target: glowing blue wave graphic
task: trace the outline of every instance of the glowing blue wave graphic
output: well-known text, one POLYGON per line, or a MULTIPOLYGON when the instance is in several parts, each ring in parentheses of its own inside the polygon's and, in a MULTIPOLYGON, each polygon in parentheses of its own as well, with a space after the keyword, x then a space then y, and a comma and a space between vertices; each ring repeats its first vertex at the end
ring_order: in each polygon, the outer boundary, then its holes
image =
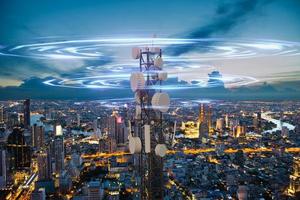
MULTIPOLYGON (((94 39, 65 40, 50 42, 43 42, 0 48, 0 55, 22 57, 34 59, 57 60, 83 60, 86 65, 84 72, 67 76, 53 78, 44 82, 45 84, 57 87, 113 89, 125 89, 129 88, 129 80, 130 74, 138 69, 138 61, 131 59, 131 47, 161 47, 164 51, 164 70, 168 72, 169 76, 168 81, 161 88, 167 90, 177 90, 190 88, 215 87, 215 85, 207 84, 207 73, 212 71, 216 68, 208 63, 218 60, 239 59, 245 59, 272 56, 296 56, 300 55, 300 43, 294 42, 274 40, 260 40, 238 39, 238 40, 218 38, 204 39, 160 38, 98 38, 94 39), (193 45, 193 50, 188 52, 183 53, 178 56, 173 56, 172 52, 190 45, 193 45), (181 78, 185 73, 192 73, 200 73, 195 77, 185 80, 181 78), (102 64, 94 64, 98 62, 102 64)), ((226 87, 236 87, 255 83, 259 81, 254 77, 236 74, 222 74, 219 80, 223 82, 226 87)))

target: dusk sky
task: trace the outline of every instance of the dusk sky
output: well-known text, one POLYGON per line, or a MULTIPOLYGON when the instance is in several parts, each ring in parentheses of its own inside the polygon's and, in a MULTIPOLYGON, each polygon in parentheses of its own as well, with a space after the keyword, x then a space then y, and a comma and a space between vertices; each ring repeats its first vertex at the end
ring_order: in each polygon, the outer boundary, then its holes
MULTIPOLYGON (((76 88, 89 90, 104 89, 128 88, 129 73, 138 69, 138 61, 131 58, 131 47, 158 46, 162 48, 165 62, 164 70, 168 71, 171 82, 166 84, 166 89, 173 90, 188 88, 207 88, 207 74, 215 70, 219 71, 223 76, 223 80, 226 88, 238 88, 242 86, 255 86, 265 82, 272 85, 278 85, 292 82, 290 88, 296 88, 300 78, 300 0, 211 0, 207 1, 193 0, 163 0, 141 1, 135 0, 85 1, 63 0, 57 1, 49 0, 39 1, 29 0, 25 1, 5 0, 0 2, 0 86, 5 87, 9 86, 13 90, 25 84, 30 90, 28 80, 36 79, 49 88, 58 87, 63 89, 76 88), (177 84, 182 81, 186 84, 177 84)), ((0 94, 5 94, 6 88, 2 88, 0 94)))

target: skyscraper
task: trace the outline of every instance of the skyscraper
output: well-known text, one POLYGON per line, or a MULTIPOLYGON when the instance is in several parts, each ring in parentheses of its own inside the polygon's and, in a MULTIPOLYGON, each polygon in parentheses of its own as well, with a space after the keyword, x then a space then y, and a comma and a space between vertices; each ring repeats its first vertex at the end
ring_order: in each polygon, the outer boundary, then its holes
POLYGON ((1 160, 0 169, 0 189, 5 187, 6 185, 6 174, 7 176, 6 171, 6 151, 4 150, 0 150, 0 162, 1 160))
POLYGON ((12 133, 8 136, 7 143, 7 147, 9 166, 9 170, 12 171, 17 170, 21 170, 26 167, 30 167, 31 159, 31 151, 30 146, 27 145, 25 141, 25 136, 24 138, 23 131, 19 128, 14 128, 12 133))
POLYGON ((30 126, 30 99, 26 99, 23 104, 24 108, 23 107, 24 111, 23 109, 24 119, 24 126, 27 130, 30 126))
POLYGON ((206 110, 204 104, 201 104, 200 107, 198 120, 199 128, 199 139, 202 140, 203 138, 207 138, 211 133, 212 131, 211 123, 212 125, 211 118, 211 109, 209 106, 206 110))
POLYGON ((56 135, 54 140, 55 156, 54 154, 55 160, 55 172, 57 173, 61 173, 64 169, 64 143, 63 136, 61 135, 56 135))
POLYGON ((39 150, 44 146, 45 142, 45 134, 44 127, 42 126, 37 126, 37 124, 34 124, 32 128, 32 146, 37 150, 39 150))
POLYGON ((51 170, 49 164, 49 159, 48 152, 46 151, 39 151, 37 154, 38 173, 38 179, 41 180, 47 180, 51 179, 51 170))
POLYGON ((4 108, 1 104, 0 106, 0 123, 3 123, 4 121, 4 108))

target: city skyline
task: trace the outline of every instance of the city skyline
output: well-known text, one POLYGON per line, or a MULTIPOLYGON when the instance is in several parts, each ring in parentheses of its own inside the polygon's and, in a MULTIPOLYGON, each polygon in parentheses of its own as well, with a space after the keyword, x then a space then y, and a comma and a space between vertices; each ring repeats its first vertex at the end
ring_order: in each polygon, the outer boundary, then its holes
POLYGON ((296 200, 300 198, 300 0, 100 0, 42 0, 2 0, 0 7, 0 200, 224 200, 296 200))

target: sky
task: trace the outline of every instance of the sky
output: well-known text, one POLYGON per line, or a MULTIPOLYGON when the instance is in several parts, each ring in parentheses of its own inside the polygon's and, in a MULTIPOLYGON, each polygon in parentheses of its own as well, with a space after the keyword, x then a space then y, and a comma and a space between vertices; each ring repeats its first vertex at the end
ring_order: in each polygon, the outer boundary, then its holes
MULTIPOLYGON (((109 90, 109 93, 101 94, 98 98, 108 98, 122 93, 121 97, 129 96, 129 77, 131 73, 138 69, 138 61, 131 58, 131 51, 133 47, 157 46, 163 49, 163 57, 165 62, 164 69, 169 75, 169 79, 166 83, 165 89, 170 91, 174 96, 178 96, 183 91, 190 94, 200 89, 208 88, 208 74, 217 69, 222 75, 222 80, 225 84, 226 90, 231 90, 249 87, 258 92, 266 84, 286 92, 297 90, 300 79, 300 0, 191 0, 153 0, 149 1, 127 0, 77 0, 45 0, 41 1, 35 0, 1 0, 0 5, 0 95, 4 98, 19 98, 35 96, 37 92, 41 93, 37 98, 43 98, 43 90, 66 92, 77 91, 89 96, 94 93, 102 93, 109 90), (120 89, 125 90, 120 93, 120 89)), ((52 92, 45 98, 56 98, 58 92, 52 92)))

